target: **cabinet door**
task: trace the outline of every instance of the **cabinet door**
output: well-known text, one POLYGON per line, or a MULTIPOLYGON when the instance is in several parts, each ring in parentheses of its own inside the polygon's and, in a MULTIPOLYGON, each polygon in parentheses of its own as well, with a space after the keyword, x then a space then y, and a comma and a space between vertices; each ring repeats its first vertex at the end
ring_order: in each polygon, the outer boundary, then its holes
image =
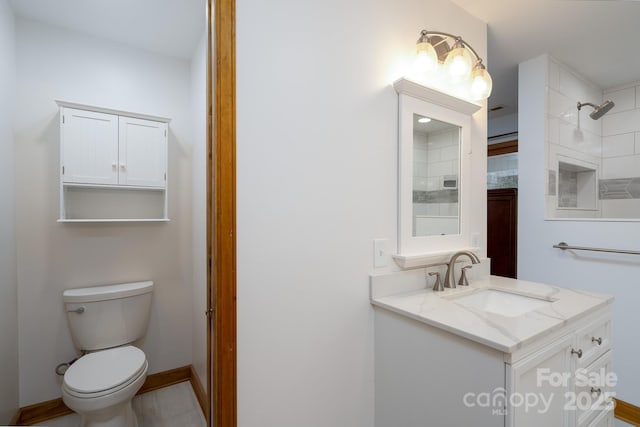
POLYGON ((61 112, 62 116, 61 133, 61 151, 62 181, 66 183, 101 184, 118 184, 118 173, 117 169, 118 155, 118 116, 109 114, 80 110, 65 107, 61 112))
POLYGON ((571 350, 574 339, 574 335, 569 335, 555 341, 537 352, 507 368, 508 407, 507 412, 507 426, 516 427, 529 427, 552 426, 557 427, 573 425, 575 417, 571 411, 565 411, 567 393, 573 389, 571 350))
POLYGON ((167 123, 120 116, 119 121, 119 185, 154 187, 165 187, 166 183, 167 157, 167 123))

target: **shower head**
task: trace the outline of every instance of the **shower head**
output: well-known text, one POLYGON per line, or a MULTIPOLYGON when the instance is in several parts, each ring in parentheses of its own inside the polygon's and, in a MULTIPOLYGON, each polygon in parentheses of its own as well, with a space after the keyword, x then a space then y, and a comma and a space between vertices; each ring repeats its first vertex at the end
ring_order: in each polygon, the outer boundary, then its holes
POLYGON ((609 111, 615 106, 614 102, 610 100, 606 100, 600 105, 596 105, 592 103, 587 102, 583 103, 579 102, 577 104, 577 110, 581 110, 582 106, 588 105, 594 108, 594 111, 590 113, 590 117, 594 120, 596 120, 600 118, 609 111))

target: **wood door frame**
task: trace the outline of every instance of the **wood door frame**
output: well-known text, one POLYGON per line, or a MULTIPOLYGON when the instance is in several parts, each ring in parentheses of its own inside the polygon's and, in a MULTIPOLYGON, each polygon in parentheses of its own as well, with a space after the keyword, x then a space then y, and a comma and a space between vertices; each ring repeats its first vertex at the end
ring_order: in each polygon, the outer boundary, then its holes
POLYGON ((513 140, 507 141, 499 143, 491 144, 488 145, 488 149, 487 153, 488 157, 505 154, 513 153, 518 151, 518 138, 513 140))
POLYGON ((235 28, 235 0, 207 0, 207 46, 207 252, 207 295, 209 319, 207 337, 208 358, 207 381, 208 396, 211 404, 207 419, 208 426, 223 427, 235 427, 237 423, 237 393, 236 272, 236 157, 235 28), (213 23, 211 17, 213 11, 213 23))

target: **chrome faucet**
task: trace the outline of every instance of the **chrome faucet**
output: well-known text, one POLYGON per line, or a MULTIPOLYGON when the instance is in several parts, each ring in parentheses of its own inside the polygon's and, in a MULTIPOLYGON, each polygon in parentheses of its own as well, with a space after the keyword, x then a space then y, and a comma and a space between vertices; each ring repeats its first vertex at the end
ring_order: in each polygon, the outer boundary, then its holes
POLYGON ((444 281, 444 287, 451 288, 456 288, 456 285, 454 275, 454 271, 455 263, 458 257, 464 255, 468 256, 473 264, 479 264, 480 262, 479 258, 472 252, 468 251, 459 251, 452 255, 450 260, 447 264, 447 268, 444 281))

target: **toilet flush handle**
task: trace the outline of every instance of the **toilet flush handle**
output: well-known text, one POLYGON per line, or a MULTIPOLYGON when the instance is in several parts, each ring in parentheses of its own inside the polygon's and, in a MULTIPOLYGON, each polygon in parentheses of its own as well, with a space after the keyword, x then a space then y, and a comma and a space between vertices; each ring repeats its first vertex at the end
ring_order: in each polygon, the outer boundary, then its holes
POLYGON ((84 313, 85 309, 85 307, 83 306, 81 306, 74 310, 67 310, 67 312, 72 312, 80 314, 84 313))

